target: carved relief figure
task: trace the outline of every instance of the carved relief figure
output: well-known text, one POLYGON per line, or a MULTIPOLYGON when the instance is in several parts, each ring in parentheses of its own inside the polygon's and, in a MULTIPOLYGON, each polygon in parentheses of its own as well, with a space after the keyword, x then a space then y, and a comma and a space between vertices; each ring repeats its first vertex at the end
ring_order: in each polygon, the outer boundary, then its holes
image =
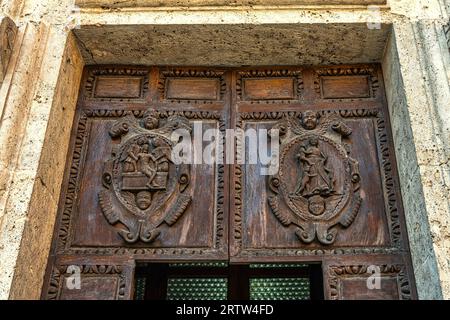
POLYGON ((305 197, 309 197, 315 195, 328 195, 333 192, 332 179, 332 170, 326 167, 327 158, 319 148, 317 138, 310 138, 307 145, 300 148, 300 153, 296 155, 301 164, 303 175, 299 182, 297 190, 294 192, 298 195, 299 194, 305 197))
POLYGON ((125 155, 124 153, 125 158, 120 160, 124 161, 123 172, 133 172, 137 171, 137 167, 138 155, 140 153, 141 147, 136 143, 132 143, 129 147, 125 155))
POLYGON ((273 127, 281 130, 280 167, 278 174, 269 178, 269 186, 274 194, 268 198, 270 207, 275 215, 283 225, 288 226, 292 224, 296 226, 295 233, 302 242, 311 243, 316 239, 323 244, 330 244, 334 242, 338 231, 337 226, 348 227, 356 217, 362 200, 359 193, 360 179, 358 162, 350 157, 350 145, 343 141, 351 135, 351 128, 344 123, 337 114, 321 114, 311 111, 305 111, 297 121, 291 118, 283 119, 273 127))
POLYGON ((142 145, 141 151, 138 155, 138 159, 137 164, 138 171, 144 174, 148 177, 148 181, 145 186, 150 189, 152 188, 151 184, 157 172, 156 164, 154 163, 152 155, 148 152, 150 151, 148 142, 142 145))
POLYGON ((112 225, 121 222, 128 230, 118 229, 119 233, 126 242, 133 243, 139 240, 146 242, 153 242, 160 233, 159 227, 163 222, 171 226, 182 215, 192 199, 187 188, 189 183, 190 169, 188 165, 174 165, 171 160, 171 150, 173 146, 170 136, 172 132, 180 127, 191 129, 187 119, 176 115, 169 117, 161 127, 157 113, 153 109, 145 112, 141 121, 132 116, 128 115, 114 123, 110 131, 110 136, 115 139, 120 139, 120 144, 113 149, 112 156, 105 164, 105 170, 103 174, 103 184, 107 190, 100 191, 99 198, 100 205, 105 216, 112 225))

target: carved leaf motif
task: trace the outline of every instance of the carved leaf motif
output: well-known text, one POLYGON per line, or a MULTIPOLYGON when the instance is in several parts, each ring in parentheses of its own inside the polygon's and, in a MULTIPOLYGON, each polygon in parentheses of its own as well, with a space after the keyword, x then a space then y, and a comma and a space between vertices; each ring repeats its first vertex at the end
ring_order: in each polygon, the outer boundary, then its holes
POLYGON ((105 190, 102 190, 99 194, 99 202, 103 213, 110 224, 115 224, 120 220, 120 216, 118 212, 114 209, 111 199, 111 197, 110 193, 105 190))
POLYGON ((292 223, 291 220, 287 214, 283 213, 283 211, 279 209, 279 202, 277 197, 275 196, 270 196, 268 199, 270 206, 271 207, 274 214, 279 220, 283 225, 287 226, 291 224, 292 223))
POLYGON ((191 197, 187 195, 180 195, 180 196, 177 200, 175 205, 174 205, 166 216, 165 221, 169 226, 173 225, 180 217, 184 212, 190 203, 191 201, 191 197))
POLYGON ((356 199, 351 211, 348 211, 348 213, 343 215, 340 221, 339 222, 342 226, 347 227, 351 225, 355 219, 358 213, 362 202, 362 198, 358 195, 356 198, 356 199))

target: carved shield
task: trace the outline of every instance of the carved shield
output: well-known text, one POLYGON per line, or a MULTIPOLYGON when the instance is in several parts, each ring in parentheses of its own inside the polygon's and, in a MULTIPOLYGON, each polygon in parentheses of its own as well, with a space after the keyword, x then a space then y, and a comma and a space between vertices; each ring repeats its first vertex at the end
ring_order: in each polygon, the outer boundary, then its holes
POLYGON ((268 198, 272 211, 284 226, 292 224, 297 225, 296 234, 300 240, 306 243, 311 243, 316 239, 323 244, 330 244, 334 242, 338 231, 337 224, 347 228, 356 217, 362 200, 359 193, 360 183, 360 177, 357 161, 350 157, 350 147, 345 141, 351 134, 351 129, 334 114, 320 116, 314 112, 309 111, 304 113, 302 119, 285 119, 279 122, 274 128, 280 130, 281 135, 280 162, 278 174, 269 178, 269 185, 274 194, 268 198))
POLYGON ((99 197, 100 205, 105 216, 110 224, 120 226, 118 231, 127 243, 133 243, 138 241, 151 242, 155 240, 161 232, 157 228, 164 223, 170 225, 174 224, 187 208, 191 201, 191 197, 188 188, 190 177, 190 168, 188 164, 175 165, 172 160, 172 152, 175 142, 171 140, 172 133, 178 129, 191 130, 187 119, 176 115, 169 117, 162 126, 156 112, 150 110, 144 114, 144 118, 140 121, 132 116, 127 116, 113 124, 109 135, 114 139, 120 139, 120 143, 113 148, 111 158, 106 161, 103 176, 103 184, 106 189, 100 192, 99 197))

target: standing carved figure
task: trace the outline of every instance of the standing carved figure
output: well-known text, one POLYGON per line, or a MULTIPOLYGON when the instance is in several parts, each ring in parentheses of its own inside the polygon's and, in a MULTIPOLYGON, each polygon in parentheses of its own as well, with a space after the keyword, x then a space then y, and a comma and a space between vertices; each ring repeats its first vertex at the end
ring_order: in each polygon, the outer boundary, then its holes
POLYGON ((304 196, 305 197, 309 197, 315 195, 323 195, 325 196, 331 194, 333 190, 332 181, 332 171, 326 165, 328 157, 323 154, 319 147, 317 138, 311 138, 309 141, 307 146, 301 146, 300 153, 296 155, 301 164, 303 174, 299 181, 295 194, 304 196))
POLYGON ((131 144, 127 151, 125 155, 125 159, 123 159, 124 163, 123 170, 125 172, 136 172, 137 170, 137 166, 138 156, 139 152, 140 154, 141 148, 138 144, 134 143, 132 144, 131 144))

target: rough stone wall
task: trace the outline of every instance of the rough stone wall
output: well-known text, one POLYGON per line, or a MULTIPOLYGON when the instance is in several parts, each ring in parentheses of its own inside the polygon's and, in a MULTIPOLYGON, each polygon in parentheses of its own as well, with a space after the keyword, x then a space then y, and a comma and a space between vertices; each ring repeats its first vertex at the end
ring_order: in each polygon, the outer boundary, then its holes
MULTIPOLYGON (((400 179, 402 190, 403 205, 405 210, 410 244, 419 296, 422 299, 441 299, 442 295, 438 287, 446 285, 445 271, 440 275, 439 270, 444 270, 448 267, 445 256, 439 259, 442 265, 438 267, 436 254, 448 252, 448 244, 444 234, 448 233, 449 222, 444 210, 444 214, 436 225, 424 212, 430 212, 431 208, 427 208, 427 202, 423 200, 428 196, 428 204, 437 203, 446 204, 445 199, 440 193, 434 193, 438 188, 441 177, 424 171, 427 164, 434 162, 435 156, 431 146, 435 145, 435 141, 429 141, 421 146, 425 139, 434 140, 429 123, 432 119, 423 108, 421 96, 423 88, 416 85, 417 69, 415 76, 406 77, 402 76, 402 59, 404 67, 406 59, 414 61, 414 55, 403 50, 399 52, 394 37, 397 37, 398 42, 407 40, 403 37, 406 30, 397 30, 389 41, 383 63, 383 70, 386 83, 386 92, 390 110, 390 115, 400 179), (421 182, 423 178, 428 180, 424 186, 421 182)), ((409 69, 410 74, 414 70, 409 69)))
MULTIPOLYGON (((373 13, 357 3, 373 3, 378 1, 348 0, 345 7, 317 5, 317 1, 287 0, 282 3, 272 0, 261 0, 255 5, 217 0, 190 1, 157 1, 168 5, 142 9, 129 7, 131 2, 104 0, 76 0, 82 9, 80 16, 81 29, 74 32, 76 39, 70 35, 70 10, 75 0, 0 0, 1 13, 12 18, 19 29, 10 62, 0 91, 0 276, 0 298, 39 298, 53 230, 65 159, 83 62, 79 49, 88 63, 153 63, 159 59, 168 64, 198 64, 194 59, 203 48, 195 44, 189 54, 169 55, 171 46, 154 40, 151 47, 158 48, 144 60, 138 60, 147 53, 135 43, 144 43, 135 33, 146 28, 161 30, 173 28, 177 32, 190 25, 205 33, 215 25, 226 31, 242 25, 244 42, 235 48, 229 47, 232 54, 225 60, 215 55, 216 65, 237 65, 257 55, 261 64, 265 61, 276 61, 280 52, 287 52, 281 64, 322 63, 353 63, 358 59, 382 61, 391 116, 412 255, 419 296, 423 299, 450 298, 449 276, 450 236, 450 163, 449 140, 450 117, 448 111, 450 98, 448 69, 450 60, 444 26, 448 23, 449 0, 388 0, 378 13, 383 25, 388 27, 363 36, 354 30, 374 19, 373 13), (335 33, 318 33, 316 39, 300 33, 295 37, 295 27, 337 25, 345 36, 337 38, 335 33), (267 50, 265 42, 258 44, 252 31, 262 27, 272 39, 279 37, 285 41, 273 41, 269 44, 280 48, 267 50), (116 39, 114 52, 108 44, 108 37, 114 37, 106 26, 115 26, 124 30, 121 42, 116 39), (313 52, 301 51, 303 47, 314 46, 318 41, 326 47, 313 52), (389 29, 393 30, 388 46, 383 50, 389 29), (292 34, 286 37, 283 33, 282 23, 292 34), (250 42, 253 46, 248 51, 242 46, 250 42), (94 40, 102 32, 103 41, 94 40)), ((220 37, 211 37, 204 41, 212 46, 221 41, 220 37)), ((140 0, 137 4, 148 5, 151 0, 140 0)), ((163 34, 160 39, 167 42, 169 36, 163 34)))
POLYGON ((42 78, 46 84, 37 90, 38 94, 36 105, 31 107, 36 111, 31 113, 33 128, 29 129, 34 139, 27 140, 24 148, 32 150, 36 142, 43 147, 39 159, 30 154, 31 159, 24 161, 28 165, 38 159, 38 168, 27 214, 27 219, 22 236, 20 249, 17 259, 12 288, 9 297, 11 299, 24 299, 30 296, 39 298, 48 255, 41 252, 49 252, 56 216, 61 184, 64 170, 71 129, 82 71, 84 64, 73 36, 69 36, 65 49, 61 41, 49 41, 48 49, 54 52, 65 50, 62 55, 64 59, 61 63, 59 72, 53 69, 57 63, 48 61, 49 68, 44 68, 42 78), (54 99, 50 108, 39 105, 50 100, 54 99), (48 91, 47 85, 51 85, 52 90, 48 91), (38 135, 39 142, 35 140, 38 135), (27 278, 26 282, 21 278, 27 278))
POLYGON ((414 268, 421 299, 441 298, 438 288, 440 282, 443 298, 450 299, 450 178, 450 120, 449 105, 450 97, 449 76, 450 58, 443 26, 448 18, 445 7, 439 7, 443 17, 442 21, 428 17, 416 21, 395 23, 393 37, 384 60, 385 78, 392 82, 388 86, 388 98, 390 107, 398 165, 402 182, 402 191, 405 208, 414 268), (401 75, 401 85, 394 86, 399 70, 401 75), (392 64, 396 65, 397 71, 390 72, 392 64), (395 45, 396 54, 392 53, 395 45))
POLYGON ((43 12, 40 8, 25 6, 20 16, 15 18, 19 30, 12 61, 6 78, 1 87, 2 107, 0 130, 0 268, 0 298, 39 298, 50 246, 68 143, 82 69, 84 64, 75 41, 60 24, 51 25, 42 16, 43 12), (33 10, 33 15, 27 14, 27 10, 33 10), (13 277, 19 280, 12 283, 13 277), (25 21, 23 17, 32 17, 25 21))

